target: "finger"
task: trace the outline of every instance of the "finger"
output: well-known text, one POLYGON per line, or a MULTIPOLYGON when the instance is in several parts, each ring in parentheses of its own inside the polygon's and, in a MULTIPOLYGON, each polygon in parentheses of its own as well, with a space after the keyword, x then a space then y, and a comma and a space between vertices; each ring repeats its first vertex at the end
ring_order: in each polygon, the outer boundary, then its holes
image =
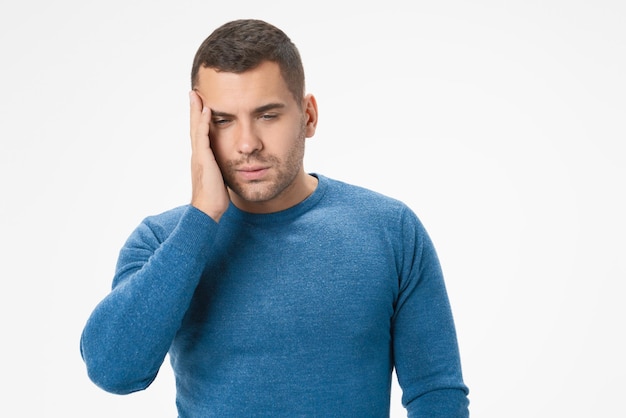
POLYGON ((192 135, 197 125, 198 125, 202 108, 202 100, 196 92, 192 90, 189 92, 190 104, 190 126, 192 135))
POLYGON ((192 146, 194 149, 199 148, 208 148, 208 139, 210 116, 210 112, 208 108, 204 106, 201 97, 194 91, 190 91, 190 133, 192 142, 192 146))

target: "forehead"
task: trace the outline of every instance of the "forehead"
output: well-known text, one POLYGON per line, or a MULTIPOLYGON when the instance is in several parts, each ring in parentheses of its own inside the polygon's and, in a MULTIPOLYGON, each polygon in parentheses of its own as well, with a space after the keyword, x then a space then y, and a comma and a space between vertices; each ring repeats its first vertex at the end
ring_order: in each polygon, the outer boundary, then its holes
POLYGON ((221 72, 211 68, 204 67, 199 69, 198 73, 196 89, 207 106, 223 108, 240 107, 252 107, 264 104, 268 102, 295 102, 281 74, 278 64, 267 61, 252 69, 241 73, 221 72))

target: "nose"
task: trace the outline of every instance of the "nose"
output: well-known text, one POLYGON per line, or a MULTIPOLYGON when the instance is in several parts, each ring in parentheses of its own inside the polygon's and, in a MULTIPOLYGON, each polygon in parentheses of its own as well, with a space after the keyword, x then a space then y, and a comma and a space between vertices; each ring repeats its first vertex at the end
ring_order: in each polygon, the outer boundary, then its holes
POLYGON ((239 123, 239 129, 237 143, 237 151, 241 154, 245 155, 249 155, 262 149, 263 145, 260 137, 254 128, 253 124, 249 123, 239 123))

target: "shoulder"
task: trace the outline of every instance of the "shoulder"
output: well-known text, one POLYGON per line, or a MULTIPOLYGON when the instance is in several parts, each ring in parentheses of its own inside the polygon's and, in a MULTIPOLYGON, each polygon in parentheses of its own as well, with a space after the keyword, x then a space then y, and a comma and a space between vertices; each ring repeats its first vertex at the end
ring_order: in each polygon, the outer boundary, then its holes
POLYGON ((399 216, 404 216, 408 213, 413 214, 413 212, 405 203, 400 200, 362 186, 356 185, 325 177, 322 177, 327 184, 327 190, 328 200, 332 203, 341 206, 346 209, 350 209, 361 212, 366 212, 378 216, 396 214, 399 216))
POLYGON ((402 201, 367 188, 331 179, 325 179, 327 186, 324 219, 341 229, 349 230, 361 239, 365 237, 377 237, 394 249, 396 254, 410 254, 423 249, 425 245, 431 245, 428 233, 415 211, 402 201))
POLYGON ((177 226, 187 210, 189 205, 184 205, 156 214, 145 217, 136 229, 130 238, 131 242, 134 238, 145 242, 155 240, 159 243, 164 241, 177 226))
POLYGON ((325 184, 325 196, 323 205, 325 218, 330 222, 342 223, 346 226, 352 226, 359 225, 363 228, 370 228, 374 230, 381 230, 398 235, 420 236, 426 233, 424 227, 415 211, 410 208, 407 204, 400 200, 362 186, 351 184, 341 181, 319 176, 325 184))
POLYGON ((150 215, 145 218, 142 223, 157 227, 168 229, 173 229, 178 223, 180 219, 188 208, 189 205, 182 205, 157 214, 150 215))

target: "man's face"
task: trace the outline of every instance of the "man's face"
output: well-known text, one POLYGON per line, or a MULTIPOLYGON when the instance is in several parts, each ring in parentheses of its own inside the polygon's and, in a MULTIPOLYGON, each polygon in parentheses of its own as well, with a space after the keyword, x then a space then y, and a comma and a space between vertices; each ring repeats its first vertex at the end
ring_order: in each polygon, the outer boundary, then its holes
POLYGON ((202 99, 204 105, 211 110, 211 121, 209 130, 210 144, 234 203, 241 209, 253 212, 271 212, 285 209, 296 204, 310 194, 310 179, 303 169, 305 138, 314 135, 317 113, 315 101, 312 96, 304 97, 301 108, 289 90, 276 63, 264 62, 255 69, 239 74, 224 72, 218 72, 211 68, 203 68, 199 70, 195 89, 202 99))

